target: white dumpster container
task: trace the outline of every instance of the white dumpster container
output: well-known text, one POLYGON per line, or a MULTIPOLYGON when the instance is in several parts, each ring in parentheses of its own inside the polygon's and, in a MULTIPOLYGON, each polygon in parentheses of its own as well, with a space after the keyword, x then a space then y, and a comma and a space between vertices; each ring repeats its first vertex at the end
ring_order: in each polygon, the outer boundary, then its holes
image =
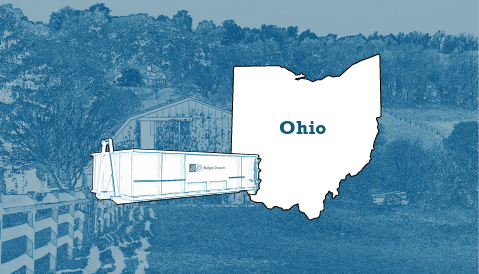
POLYGON ((258 167, 259 159, 257 155, 208 153, 194 152, 168 151, 134 149, 113 151, 112 139, 102 140, 102 152, 91 154, 93 158, 93 180, 92 191, 98 199, 111 199, 117 204, 197 196, 234 193, 245 191, 251 194, 255 194, 258 188, 259 181, 258 176, 258 167), (105 151, 108 144, 110 151, 105 151))

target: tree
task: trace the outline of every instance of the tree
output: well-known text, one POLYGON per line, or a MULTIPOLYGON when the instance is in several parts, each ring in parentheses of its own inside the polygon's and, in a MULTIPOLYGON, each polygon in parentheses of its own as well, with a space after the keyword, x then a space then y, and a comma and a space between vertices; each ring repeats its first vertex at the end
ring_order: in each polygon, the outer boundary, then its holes
POLYGON ((478 173, 478 121, 472 121, 470 122, 461 122, 455 125, 453 131, 450 136, 443 141, 444 146, 447 150, 448 160, 452 168, 446 181, 449 186, 449 191, 453 200, 459 202, 465 202, 469 199, 471 199, 477 207, 478 173))
POLYGON ((240 43, 244 38, 245 34, 242 28, 237 25, 234 21, 235 20, 226 20, 222 22, 222 26, 224 29, 224 33, 221 41, 223 45, 228 45, 236 43, 240 43))
POLYGON ((381 154, 377 156, 378 164, 375 171, 381 179, 381 184, 384 191, 406 191, 409 198, 413 201, 417 200, 427 192, 433 190, 434 186, 431 174, 434 174, 435 168, 431 154, 426 151, 417 143, 406 140, 397 140, 386 145, 381 154))
POLYGON ((96 22, 109 21, 111 20, 110 14, 111 10, 103 4, 96 4, 87 9, 83 11, 73 9, 70 7, 66 7, 57 12, 53 12, 50 17, 49 26, 56 31, 67 28, 71 27, 71 25, 77 24, 83 20, 87 17, 94 18, 96 22))
POLYGON ((40 100, 33 101, 26 99, 17 100, 12 104, 0 104, 1 112, 0 132, 2 159, 5 165, 24 170, 35 168, 43 173, 53 185, 65 190, 73 190, 83 170, 89 163, 91 159, 89 154, 99 150, 100 140, 111 136, 113 128, 124 119, 126 113, 130 113, 137 105, 138 99, 128 91, 120 90, 114 91, 107 87, 97 86, 90 90, 76 91, 75 93, 57 94, 55 102, 46 102, 42 104, 40 100), (95 91, 97 98, 91 96, 91 91, 95 91))
POLYGON ((211 73, 212 75, 212 70, 210 66, 203 65, 199 63, 195 63, 192 70, 191 75, 194 84, 198 86, 201 94, 206 97, 208 98, 213 92, 213 83, 211 73))
POLYGON ((137 87, 141 86, 142 82, 142 77, 139 71, 139 70, 132 68, 127 68, 122 70, 121 75, 117 80, 117 82, 119 86, 130 87, 137 87))
POLYGON ((450 136, 443 141, 445 147, 448 151, 450 158, 458 173, 477 173, 478 169, 478 121, 472 121, 470 122, 461 122, 455 125, 453 131, 450 136))
POLYGON ((53 30, 58 31, 63 27, 66 22, 78 20, 79 17, 81 13, 79 10, 75 10, 69 7, 64 7, 66 8, 62 8, 59 12, 53 12, 50 17, 49 25, 53 30))
POLYGON ((36 26, 27 20, 20 9, 13 9, 15 8, 10 4, 0 6, 0 32, 2 35, 0 38, 0 73, 4 76, 2 80, 5 80, 7 74, 16 69, 20 65, 19 62, 12 62, 10 61, 25 55, 28 50, 24 46, 25 44, 23 43, 25 36, 33 36, 32 31, 40 30, 40 28, 35 28, 36 26))
POLYGON ((158 21, 163 22, 168 22, 170 20, 168 16, 163 15, 159 15, 157 18, 158 21))
MULTIPOLYGON (((93 12, 87 11, 81 18, 64 21, 56 26, 62 26, 57 32, 35 32, 36 28, 45 27, 41 25, 26 26, 25 31, 32 35, 20 37, 12 50, 18 52, 27 51, 28 53, 10 74, 18 84, 11 87, 12 91, 16 95, 13 102, 0 104, 0 151, 3 166, 24 170, 36 168, 40 177, 48 178, 49 183, 65 190, 74 189, 80 175, 91 159, 90 154, 99 150, 99 141, 103 138, 110 137, 115 126, 139 106, 139 99, 128 90, 113 88, 105 79, 105 73, 111 70, 111 57, 104 53, 109 48, 103 37, 106 21, 97 20, 96 8, 93 12), (90 27, 103 27, 98 31, 89 32, 90 27)), ((6 59, 7 64, 13 64, 15 59, 6 59)), ((66 13, 77 13, 71 10, 66 13)))
POLYGON ((309 29, 305 31, 300 34, 298 38, 301 42, 302 41, 307 38, 312 39, 318 39, 318 36, 314 33, 309 30, 311 29, 309 29))
POLYGON ((180 10, 182 11, 178 11, 176 15, 173 16, 173 21, 174 21, 176 26, 181 30, 188 31, 186 32, 191 32, 192 30, 192 20, 191 16, 188 15, 188 11, 184 10, 180 10))
POLYGON ((110 15, 111 10, 102 3, 97 3, 99 4, 92 5, 88 10, 88 11, 93 12, 97 12, 102 14, 107 17, 111 16, 110 15))
POLYGON ((264 25, 264 23, 261 27, 261 33, 263 40, 272 38, 273 39, 278 42, 284 42, 284 41, 288 36, 288 32, 283 28, 278 27, 275 25, 264 25))
POLYGON ((296 38, 298 34, 298 27, 293 27, 291 26, 287 28, 287 34, 289 37, 296 38))

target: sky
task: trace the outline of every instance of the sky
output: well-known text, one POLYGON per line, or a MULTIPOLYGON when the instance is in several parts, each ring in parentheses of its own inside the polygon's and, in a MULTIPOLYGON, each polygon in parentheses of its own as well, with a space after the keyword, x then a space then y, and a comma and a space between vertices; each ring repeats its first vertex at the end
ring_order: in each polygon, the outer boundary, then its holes
POLYGON ((111 15, 118 16, 141 13, 146 13, 152 16, 165 15, 171 18, 179 10, 187 10, 193 19, 193 27, 203 20, 212 20, 217 25, 226 20, 233 19, 240 27, 260 28, 262 24, 271 25, 276 25, 280 27, 297 26, 300 32, 308 29, 320 36, 332 33, 341 37, 360 34, 369 35, 377 31, 382 35, 404 33, 415 31, 432 34, 442 29, 447 34, 457 35, 461 33, 472 34, 478 37, 479 23, 478 0, 404 0, 400 1, 380 0, 301 0, 297 1, 285 0, 244 0, 240 1, 210 0, 203 1, 195 0, 179 0, 175 1, 153 0, 75 0, 0 0, 1 4, 11 3, 15 8, 20 8, 29 20, 48 22, 51 13, 57 11, 66 6, 83 10, 97 3, 103 3, 112 10, 111 15))

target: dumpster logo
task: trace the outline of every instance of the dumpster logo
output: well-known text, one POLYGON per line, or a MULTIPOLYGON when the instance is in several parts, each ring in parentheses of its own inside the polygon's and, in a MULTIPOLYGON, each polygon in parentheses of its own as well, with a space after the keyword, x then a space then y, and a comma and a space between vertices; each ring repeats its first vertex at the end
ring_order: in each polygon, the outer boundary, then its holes
POLYGON ((202 170, 202 165, 200 164, 190 164, 189 167, 189 172, 201 172, 202 170))

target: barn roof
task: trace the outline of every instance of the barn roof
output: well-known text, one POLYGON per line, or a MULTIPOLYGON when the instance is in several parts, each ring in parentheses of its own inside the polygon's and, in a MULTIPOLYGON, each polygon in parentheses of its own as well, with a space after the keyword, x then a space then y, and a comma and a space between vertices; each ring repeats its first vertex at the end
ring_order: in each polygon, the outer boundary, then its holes
POLYGON ((140 112, 133 115, 122 124, 115 131, 114 138, 116 138, 123 129, 127 126, 129 122, 138 118, 145 116, 163 109, 169 108, 173 106, 181 104, 189 101, 198 103, 224 112, 232 113, 228 109, 216 106, 199 100, 199 99, 192 97, 188 97, 186 98, 182 98, 172 101, 168 101, 164 103, 145 109, 140 112))

